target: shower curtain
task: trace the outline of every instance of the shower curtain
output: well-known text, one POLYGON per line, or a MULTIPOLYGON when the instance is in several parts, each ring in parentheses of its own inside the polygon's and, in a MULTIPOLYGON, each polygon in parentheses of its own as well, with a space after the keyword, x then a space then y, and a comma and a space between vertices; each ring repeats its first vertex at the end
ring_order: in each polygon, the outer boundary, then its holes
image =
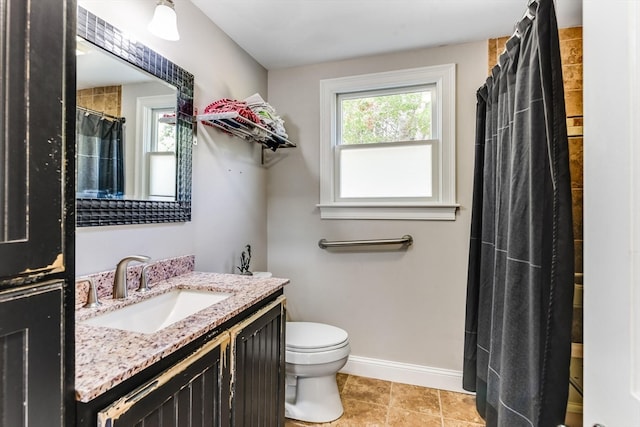
POLYGON ((489 426, 519 427, 553 427, 563 424, 568 396, 574 263, 571 195, 563 85, 558 35, 553 0, 530 1, 528 14, 517 26, 517 34, 507 42, 506 52, 484 85, 478 90, 473 201, 466 309, 463 388, 476 392, 477 409, 489 426))
POLYGON ((123 119, 109 119, 102 116, 80 110, 76 111, 77 169, 77 197, 104 198, 122 198, 124 194, 124 130, 123 119))

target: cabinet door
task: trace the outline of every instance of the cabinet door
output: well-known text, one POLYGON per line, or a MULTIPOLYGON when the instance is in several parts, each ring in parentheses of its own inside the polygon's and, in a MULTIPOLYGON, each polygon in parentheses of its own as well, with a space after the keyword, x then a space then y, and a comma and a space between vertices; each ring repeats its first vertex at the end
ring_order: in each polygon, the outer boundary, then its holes
POLYGON ((62 362, 60 355, 63 351, 62 327, 63 281, 36 285, 0 292, 0 379, 0 426, 22 427, 27 426, 62 426, 63 389, 62 362))
POLYGON ((101 427, 160 426, 165 427, 228 427, 228 376, 227 349, 229 341, 229 333, 223 333, 214 340, 209 342, 191 355, 140 387, 118 400, 98 414, 97 425, 101 427))
POLYGON ((75 7, 74 3, 63 0, 0 0, 0 164, 0 174, 3 180, 0 191, 0 283, 19 283, 23 277, 64 271, 62 218, 63 212, 63 170, 74 169, 73 164, 62 165, 66 154, 63 138, 67 137, 63 129, 65 109, 76 104, 65 102, 65 66, 75 66, 75 56, 65 60, 67 44, 74 42, 65 38, 74 28, 73 22, 67 24, 67 7, 75 7))
POLYGON ((284 424, 285 335, 284 296, 280 298, 230 330, 232 342, 232 385, 231 422, 233 426, 278 427, 284 424))

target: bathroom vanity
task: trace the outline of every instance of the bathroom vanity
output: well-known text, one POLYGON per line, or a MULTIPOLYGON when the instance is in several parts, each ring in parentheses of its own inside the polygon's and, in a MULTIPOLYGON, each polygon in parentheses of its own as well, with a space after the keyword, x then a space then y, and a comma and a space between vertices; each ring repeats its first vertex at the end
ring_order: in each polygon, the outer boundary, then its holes
POLYGON ((158 282, 146 293, 131 292, 127 300, 103 299, 103 305, 97 308, 79 308, 76 313, 76 389, 78 426, 123 426, 146 425, 181 426, 279 426, 284 424, 285 326, 285 311, 283 289, 288 280, 273 278, 264 279, 228 274, 191 272, 158 282), (177 289, 228 294, 225 299, 155 332, 143 333, 86 324, 87 320, 177 289))

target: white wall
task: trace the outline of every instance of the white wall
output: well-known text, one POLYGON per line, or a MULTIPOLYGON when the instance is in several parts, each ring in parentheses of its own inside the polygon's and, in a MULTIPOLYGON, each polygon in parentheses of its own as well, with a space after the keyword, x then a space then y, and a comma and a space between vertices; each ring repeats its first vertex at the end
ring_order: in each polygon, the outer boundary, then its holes
MULTIPOLYGON (((269 101, 285 119, 290 139, 299 146, 283 153, 269 170, 268 199, 268 236, 269 268, 275 275, 290 278, 292 283, 285 289, 290 317, 294 320, 326 322, 344 328, 350 335, 352 355, 413 365, 417 368, 453 370, 458 376, 462 368, 466 283, 472 192, 476 91, 486 78, 488 57, 486 40, 476 43, 390 54, 302 67, 269 71, 269 101), (461 206, 455 222, 422 221, 321 220, 317 206, 319 198, 319 79, 441 64, 457 63, 457 198, 461 206), (410 233, 415 239, 413 246, 406 251, 334 253, 319 249, 318 239, 341 240, 399 237, 410 233)), ((366 374, 380 377, 384 375, 379 371, 366 374)))
MULTIPOLYGON (((252 269, 265 270, 267 261, 266 222, 266 170, 260 166, 258 147, 238 139, 227 136, 211 128, 198 125, 198 143, 193 152, 193 201, 192 222, 183 224, 169 224, 78 228, 76 238, 76 274, 80 275, 114 268, 118 260, 127 255, 137 253, 146 254, 156 259, 188 254, 196 254, 196 268, 203 271, 232 272, 246 243, 253 246, 252 269)), ((266 99, 267 72, 232 41, 188 0, 175 0, 181 39, 177 42, 164 41, 147 32, 146 27, 156 4, 155 0, 106 1, 102 0, 79 0, 79 5, 134 37, 193 74, 195 78, 195 106, 200 112, 211 102, 224 97, 241 99, 259 91, 266 99)))
POLYGON ((640 180, 640 6, 637 1, 585 0, 583 12, 584 32, 584 237, 584 391, 584 426, 594 425, 630 427, 640 425, 640 196, 638 188, 640 180))

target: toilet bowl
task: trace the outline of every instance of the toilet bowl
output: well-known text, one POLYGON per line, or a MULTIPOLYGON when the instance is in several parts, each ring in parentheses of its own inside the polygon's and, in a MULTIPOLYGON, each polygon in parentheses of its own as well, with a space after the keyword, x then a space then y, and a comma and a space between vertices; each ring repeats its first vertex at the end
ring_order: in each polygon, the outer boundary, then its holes
POLYGON ((343 409, 336 381, 336 373, 346 364, 350 351, 347 332, 334 326, 319 323, 307 322, 286 322, 286 378, 285 417, 302 421, 320 423, 333 421, 342 415, 343 409))

